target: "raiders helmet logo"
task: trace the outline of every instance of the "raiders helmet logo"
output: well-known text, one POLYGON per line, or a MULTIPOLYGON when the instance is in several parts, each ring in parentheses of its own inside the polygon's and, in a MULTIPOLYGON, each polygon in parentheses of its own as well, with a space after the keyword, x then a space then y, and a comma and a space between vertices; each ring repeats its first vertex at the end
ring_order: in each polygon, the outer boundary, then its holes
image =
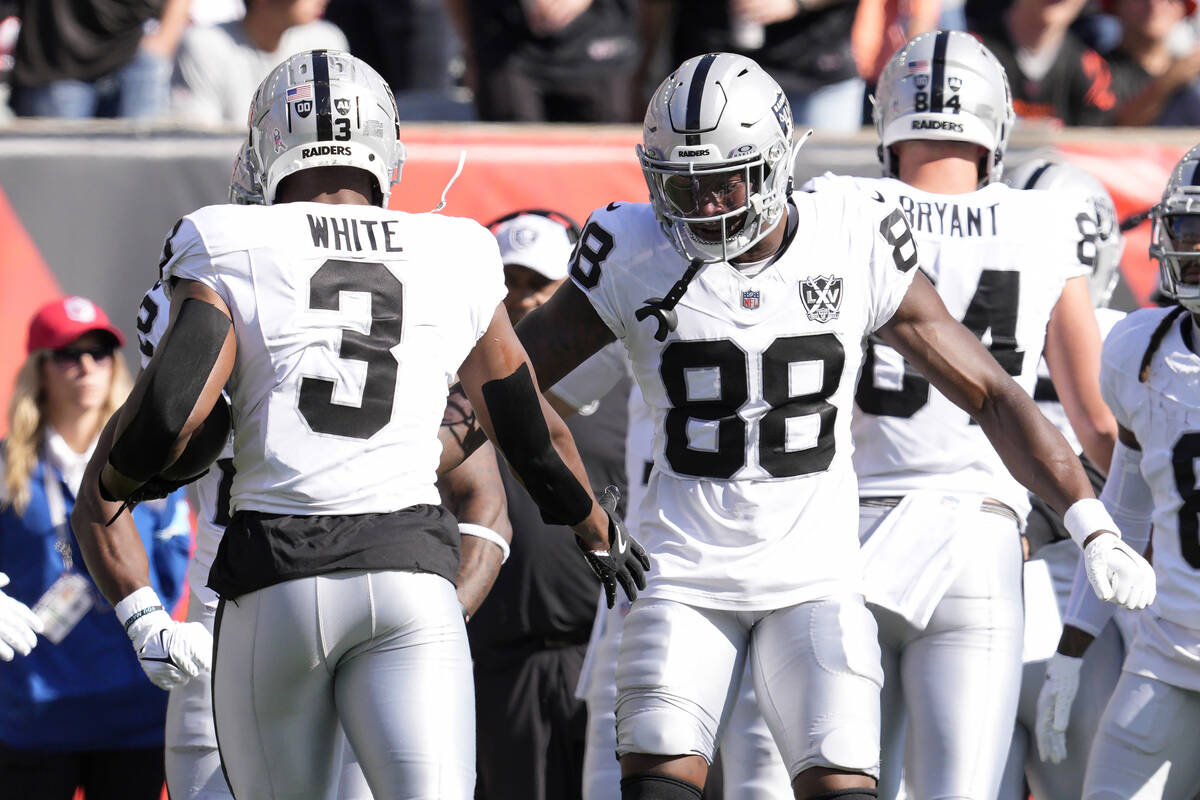
POLYGON ((952 92, 958 92, 961 88, 962 82, 961 78, 954 76, 950 76, 947 81, 948 85, 952 92))
POLYGON ((348 114, 350 110, 351 104, 350 100, 347 98, 338 98, 334 100, 334 106, 338 114, 344 116, 348 114))
POLYGON ((300 117, 304 118, 308 117, 312 110, 313 106, 313 100, 301 100, 294 103, 294 108, 296 112, 300 117))
POLYGON ((818 276, 800 281, 799 289, 801 298, 809 320, 824 323, 839 317, 842 295, 843 281, 840 276, 818 276))
POLYGON ((915 84, 919 90, 923 90, 928 86, 930 78, 928 74, 918 74, 914 76, 915 84))

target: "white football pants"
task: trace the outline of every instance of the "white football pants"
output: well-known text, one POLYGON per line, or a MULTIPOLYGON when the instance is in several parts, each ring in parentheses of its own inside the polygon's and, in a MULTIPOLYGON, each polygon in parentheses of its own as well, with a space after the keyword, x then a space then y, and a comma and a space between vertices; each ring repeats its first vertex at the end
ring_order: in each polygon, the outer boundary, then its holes
MULTIPOLYGON (((1073 704, 1066 739, 1067 757, 1058 764, 1042 761, 1037 748, 1035 731, 1037 710, 1037 699, 1045 680, 1046 660, 1030 661, 1024 665, 1017 720, 998 800, 1026 800, 1025 782, 1036 798, 1082 798, 1087 761, 1104 709, 1120 675, 1125 651, 1124 639, 1116 619, 1108 623, 1086 652, 1080 675, 1080 685, 1073 704)), ((1032 619, 1039 614, 1056 614, 1061 617, 1071 590, 1076 566, 1081 554, 1076 544, 1069 540, 1043 546, 1036 557, 1048 562, 1057 608, 1026 608, 1026 619, 1032 619)), ((1031 602, 1030 593, 1025 591, 1026 604, 1031 602)))
POLYGON ((1124 670, 1101 719, 1099 732, 1094 740, 1088 763, 1083 795, 1084 800, 1189 800, 1200 794, 1200 756, 1196 735, 1200 728, 1200 694, 1124 670))
POLYGON ((625 619, 616 674, 617 752, 668 755, 699 754, 710 763, 738 696, 747 659, 759 708, 782 755, 790 780, 811 766, 876 775, 878 768, 879 694, 882 681, 875 623, 859 595, 844 595, 773 610, 740 612, 696 607, 664 599, 638 599, 625 619))
POLYGON ((374 797, 401 800, 470 800, 473 794, 475 763, 474 701, 470 654, 460 608, 452 583, 430 573, 346 571, 288 581, 221 603, 217 614, 213 693, 216 732, 229 783, 238 800, 328 800, 335 795, 343 755, 338 721, 350 740, 374 797))
MULTIPOLYGON (((902 771, 911 797, 944 800, 993 800, 997 795, 1015 720, 1020 685, 1023 624, 1022 555, 1018 528, 1012 519, 981 509, 971 517, 969 553, 923 629, 892 612, 871 605, 878 624, 884 679, 882 697, 882 761, 878 795, 883 800, 898 796, 902 771)), ((864 542, 891 508, 860 506, 860 540, 864 542)))
MULTIPOLYGON (((590 672, 582 689, 588 709, 588 723, 583 780, 583 800, 620 800, 620 766, 616 756, 617 748, 615 714, 617 658, 624 618, 630 607, 629 601, 620 601, 612 610, 605 607, 603 592, 595 624, 601 627, 600 635, 591 642, 588 658, 590 672)), ((719 741, 722 758, 724 797, 741 800, 792 800, 793 796, 787 771, 764 719, 759 712, 748 661, 733 709, 719 741)))

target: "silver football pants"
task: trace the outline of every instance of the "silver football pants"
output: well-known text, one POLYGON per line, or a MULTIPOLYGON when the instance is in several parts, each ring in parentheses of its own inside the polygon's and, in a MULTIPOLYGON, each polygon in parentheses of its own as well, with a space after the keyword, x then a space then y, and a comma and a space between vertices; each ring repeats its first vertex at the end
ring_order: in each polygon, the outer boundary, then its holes
MULTIPOLYGON (((597 616, 597 625, 603 625, 603 633, 591 643, 589 657, 592 670, 584 699, 588 708, 588 722, 583 781, 583 800, 620 800, 620 766, 615 754, 617 749, 615 716, 617 656, 624 619, 629 603, 621 602, 612 610, 601 604, 597 616)), ((743 800, 790 800, 793 796, 787 771, 764 719, 759 711, 747 661, 732 712, 719 740, 725 798, 743 800)))
POLYGON ((1189 800, 1200 794, 1200 758, 1197 754, 1197 732, 1200 728, 1200 694, 1124 670, 1105 710, 1089 757, 1083 796, 1084 800, 1189 800))
MULTIPOLYGON (((922 629, 891 612, 871 605, 877 621, 884 674, 882 698, 882 762, 878 793, 881 800, 898 796, 902 771, 911 797, 927 800, 994 800, 998 791, 1014 724, 1021 680, 1023 620, 1021 544, 1014 520, 983 510, 973 515, 970 528, 969 554, 922 629)), ((880 520, 893 509, 865 506, 860 507, 860 540, 866 540, 880 520)))
POLYGON ((438 576, 424 573, 346 571, 289 581, 222 602, 217 619, 212 693, 217 737, 231 789, 238 800, 330 800, 335 797, 341 760, 340 721, 375 797, 397 800, 470 800, 473 794, 475 759, 473 682, 466 633, 453 584, 438 576))
POLYGON ((616 675, 617 750, 619 754, 700 755, 711 763, 717 742, 733 711, 748 658, 759 708, 780 751, 790 780, 811 766, 876 775, 878 764, 879 696, 881 677, 875 623, 859 595, 841 595, 773 610, 742 612, 703 608, 663 599, 637 600, 625 620, 616 675))

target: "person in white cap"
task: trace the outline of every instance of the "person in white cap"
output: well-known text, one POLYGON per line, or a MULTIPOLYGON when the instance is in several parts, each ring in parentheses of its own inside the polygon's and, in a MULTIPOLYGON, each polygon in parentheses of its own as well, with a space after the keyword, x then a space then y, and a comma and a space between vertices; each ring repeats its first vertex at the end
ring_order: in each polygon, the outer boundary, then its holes
POLYGON ((522 210, 502 217, 489 225, 497 240, 502 258, 507 294, 503 302, 514 325, 528 313, 542 304, 556 291, 566 277, 569 260, 578 236, 578 225, 566 215, 555 212, 536 210, 522 210))

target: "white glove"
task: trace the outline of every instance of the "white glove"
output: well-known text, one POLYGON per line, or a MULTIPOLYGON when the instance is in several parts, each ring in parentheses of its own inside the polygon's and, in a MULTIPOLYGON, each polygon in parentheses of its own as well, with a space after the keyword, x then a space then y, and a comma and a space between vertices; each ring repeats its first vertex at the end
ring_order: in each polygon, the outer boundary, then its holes
POLYGON ((1083 552, 1086 574, 1093 589, 1100 599, 1118 604, 1130 610, 1144 609, 1154 600, 1156 592, 1156 577, 1152 566, 1116 535, 1109 532, 1102 532, 1085 547, 1083 552))
MULTIPOLYGON (((0 661, 12 661, 16 654, 28 655, 37 643, 37 634, 43 632, 43 624, 40 618, 25 604, 0 591, 0 661)), ((6 573, 0 572, 0 587, 8 585, 10 581, 6 573)))
POLYGON ((150 587, 142 587, 116 605, 117 617, 122 620, 143 669, 151 682, 162 689, 169 690, 183 685, 201 673, 210 671, 213 649, 213 639, 208 630, 199 622, 182 623, 171 619, 150 587))
POLYGON ((1066 759, 1066 731, 1069 723, 1071 708, 1079 686, 1082 658, 1055 653, 1047 663, 1045 681, 1037 699, 1037 714, 1035 728, 1038 750, 1042 760, 1057 764, 1066 759))

